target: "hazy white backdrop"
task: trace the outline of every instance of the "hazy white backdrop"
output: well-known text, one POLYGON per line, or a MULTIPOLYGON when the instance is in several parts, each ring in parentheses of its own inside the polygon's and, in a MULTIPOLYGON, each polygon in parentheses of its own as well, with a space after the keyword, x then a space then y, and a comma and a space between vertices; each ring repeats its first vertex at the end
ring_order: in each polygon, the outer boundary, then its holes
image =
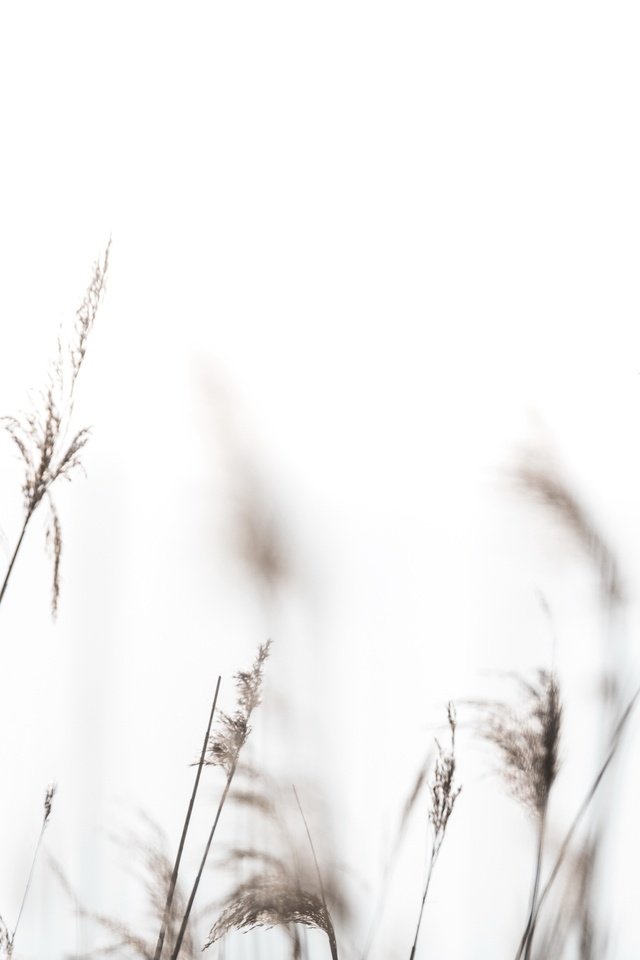
MULTIPOLYGON (((348 880, 365 920, 400 805, 449 697, 478 695, 489 674, 550 664, 550 631, 536 594, 542 589, 553 611, 561 671, 575 702, 571 756, 591 755, 577 717, 595 695, 600 640, 593 580, 575 552, 514 494, 504 476, 518 443, 535 437, 549 443, 618 552, 629 587, 629 684, 638 678, 637 585, 640 581, 640 324, 640 137, 638 129, 640 12, 634 3, 392 2, 61 3, 5 3, 0 14, 0 412, 15 413, 44 378, 60 322, 71 321, 95 260, 112 236, 108 290, 78 387, 75 418, 94 427, 82 477, 59 493, 65 541, 60 616, 51 624, 41 518, 33 523, 0 614, 1 731, 0 913, 15 918, 49 779, 60 785, 46 843, 91 908, 127 916, 137 896, 110 835, 135 825, 138 807, 155 817, 175 842, 216 675, 223 673, 226 706, 232 703, 230 676, 269 634, 275 641, 265 713, 256 719, 256 746, 289 777, 322 794, 338 856, 362 879, 348 880), (245 478, 282 541, 285 571, 270 594, 257 583, 234 538, 245 478)), ((460 775, 468 777, 442 856, 422 946, 424 957, 509 957, 525 913, 532 840, 527 824, 461 738, 460 775)), ((42 861, 21 932, 21 956, 53 960, 90 944, 42 861)), ((618 842, 610 873, 610 913, 618 959, 638 956, 636 829, 618 842)), ((426 823, 415 822, 397 901, 380 932, 380 957, 407 957, 419 900, 426 823)), ((2 446, 0 520, 7 559, 20 523, 20 470, 7 439, 2 446)), ((626 823, 640 797, 640 779, 631 761, 619 775, 624 788, 615 822, 626 823)), ((253 957, 260 937, 240 937, 233 956, 253 957)))

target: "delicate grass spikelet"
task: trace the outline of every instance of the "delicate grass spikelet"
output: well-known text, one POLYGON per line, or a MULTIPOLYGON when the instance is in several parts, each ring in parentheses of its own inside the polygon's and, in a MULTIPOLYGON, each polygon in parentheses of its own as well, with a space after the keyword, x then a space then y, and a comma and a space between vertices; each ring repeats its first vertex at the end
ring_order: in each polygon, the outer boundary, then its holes
POLYGON ((434 849, 437 851, 442 843, 448 822, 457 799, 461 791, 461 787, 454 785, 455 767, 455 741, 456 719, 454 705, 450 702, 447 709, 451 740, 451 747, 446 751, 436 739, 437 753, 434 770, 433 780, 430 787, 431 805, 429 816, 434 832, 434 849))

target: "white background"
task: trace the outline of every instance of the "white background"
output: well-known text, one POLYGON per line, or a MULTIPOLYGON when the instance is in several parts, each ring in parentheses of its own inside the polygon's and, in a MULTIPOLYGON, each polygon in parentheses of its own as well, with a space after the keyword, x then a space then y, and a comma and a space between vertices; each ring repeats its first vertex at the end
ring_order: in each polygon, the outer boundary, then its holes
MULTIPOLYGON (((640 375, 638 274, 640 190, 638 11, 632 3, 357 3, 7 3, 0 14, 0 408, 15 413, 44 378, 59 324, 72 320, 96 258, 113 237, 108 290, 78 387, 76 421, 94 427, 82 477, 58 493, 65 538, 61 614, 51 625, 41 516, 32 524, 0 615, 0 911, 10 925, 17 910, 50 778, 60 785, 46 842, 89 907, 136 918, 134 886, 109 835, 135 824, 138 807, 155 817, 175 842, 216 675, 222 672, 226 707, 233 705, 231 677, 269 634, 275 642, 264 714, 256 719, 256 744, 267 760, 323 796, 334 850, 369 887, 353 882, 362 931, 402 800, 451 697, 478 696, 489 675, 551 663, 550 630, 536 591, 550 602, 567 691, 567 812, 575 807, 600 740, 588 724, 600 663, 600 625, 593 579, 575 549, 514 493, 505 474, 523 440, 548 444, 619 554, 628 585, 628 689, 637 675, 637 616, 640 375), (267 592, 237 550, 238 488, 247 478, 286 555, 286 574, 267 592)), ((468 774, 425 917, 423 957, 510 957, 523 923, 534 852, 531 827, 461 734, 460 778, 468 774)), ((634 847, 623 833, 640 791, 637 772, 620 767, 609 894, 615 958, 635 958, 640 948, 634 847)), ((47 960, 90 944, 90 929, 79 930, 43 858, 21 929, 21 955, 47 960)), ((380 957, 407 957, 419 902, 427 816, 419 815, 378 945, 380 957)), ((8 440, 2 444, 1 521, 7 558, 20 525, 20 472, 8 440)), ((238 938, 232 957, 253 957, 275 934, 238 938)))

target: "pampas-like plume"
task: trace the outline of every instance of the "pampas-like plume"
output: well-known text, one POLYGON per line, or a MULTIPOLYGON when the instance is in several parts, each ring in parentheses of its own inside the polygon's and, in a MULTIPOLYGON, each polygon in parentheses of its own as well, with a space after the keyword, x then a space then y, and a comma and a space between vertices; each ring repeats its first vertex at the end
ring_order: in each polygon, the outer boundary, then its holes
POLYGON ((181 836, 172 873, 168 886, 164 911, 153 960, 161 960, 162 952, 172 908, 179 871, 181 861, 194 807, 207 749, 222 677, 218 677, 212 704, 193 787, 186 813, 181 836))
POLYGON ((89 438, 89 429, 80 429, 68 440, 68 429, 73 409, 75 384, 86 354, 88 336, 93 326, 105 286, 110 246, 109 242, 102 260, 95 263, 91 280, 82 302, 77 310, 71 336, 66 346, 59 338, 56 356, 50 366, 47 388, 34 396, 31 410, 16 417, 7 415, 0 420, 22 459, 25 471, 22 488, 24 504, 23 525, 0 590, 0 603, 3 598, 19 551, 31 518, 41 502, 45 500, 50 508, 46 539, 53 558, 53 574, 51 602, 53 616, 57 613, 60 589, 60 562, 63 544, 61 525, 52 495, 52 488, 59 479, 70 480, 81 464, 81 454, 89 438))
MULTIPOLYGON (((260 774, 255 767, 243 764, 242 772, 261 784, 260 795, 271 799, 268 805, 261 803, 251 808, 263 828, 273 829, 272 841, 266 845, 232 847, 217 866, 232 867, 242 878, 218 905, 222 912, 211 930, 206 947, 221 940, 233 930, 246 930, 252 927, 280 927, 289 939, 292 960, 301 960, 303 945, 302 932, 297 925, 320 929, 328 936, 332 960, 337 960, 338 951, 333 918, 347 918, 349 910, 343 886, 336 881, 335 864, 329 864, 328 875, 321 872, 309 825, 296 788, 291 788, 308 841, 303 851, 292 835, 292 818, 288 815, 287 798, 277 780, 260 774), (251 870, 247 878, 245 870, 247 864, 251 870)), ((232 790, 228 801, 237 803, 237 794, 232 790)))
POLYGON ((249 721, 253 712, 260 702, 264 665, 269 655, 271 640, 259 646, 257 656, 250 671, 240 671, 235 677, 238 692, 236 712, 232 715, 221 714, 219 720, 219 730, 210 740, 207 762, 211 765, 221 766, 228 775, 235 773, 240 753, 250 733, 249 721))
POLYGON ((485 705, 484 721, 481 730, 483 737, 496 747, 501 759, 500 772, 510 793, 539 821, 545 817, 550 792, 559 770, 559 748, 562 712, 558 682, 555 673, 541 669, 533 682, 520 677, 519 683, 524 699, 524 707, 518 710, 505 703, 492 703, 485 705))
POLYGON ((534 818, 537 829, 537 850, 529 913, 525 933, 525 960, 529 959, 537 911, 539 887, 544 849, 546 820, 549 797, 559 769, 559 746, 561 730, 562 711, 558 681, 554 673, 547 670, 539 670, 535 681, 518 680, 524 697, 524 707, 517 711, 506 703, 487 704, 482 735, 497 748, 501 761, 500 771, 510 793, 534 818))
POLYGON ((233 930, 248 930, 258 926, 268 928, 298 924, 316 928, 324 932, 328 938, 332 957, 336 960, 338 956, 334 928, 322 896, 304 889, 292 878, 283 873, 273 874, 266 873, 255 875, 235 889, 228 899, 228 904, 212 929, 205 947, 210 946, 233 930))
MULTIPOLYGON (((537 919, 542 906, 552 887, 566 858, 572 841, 617 753, 624 732, 640 698, 640 688, 638 688, 627 704, 616 725, 607 754, 573 819, 557 854, 554 864, 540 893, 533 913, 522 937, 515 960, 521 960, 522 956, 529 956, 537 919)), ((596 851, 592 847, 592 856, 596 851)))

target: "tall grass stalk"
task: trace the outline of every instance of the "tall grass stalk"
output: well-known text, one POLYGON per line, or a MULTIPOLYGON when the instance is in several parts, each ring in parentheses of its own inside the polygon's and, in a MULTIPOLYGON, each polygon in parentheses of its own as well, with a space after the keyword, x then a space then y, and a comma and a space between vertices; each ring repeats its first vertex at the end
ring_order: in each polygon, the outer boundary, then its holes
POLYGON ((433 834, 429 864, 410 956, 410 960, 414 960, 430 883, 446 832, 449 820, 461 788, 454 785, 456 763, 455 758, 455 743, 456 717, 453 703, 448 704, 448 720, 450 731, 451 745, 449 750, 444 750, 436 739, 437 754, 433 778, 431 785, 431 806, 429 817, 433 830, 433 834))
POLYGON ((30 410, 17 416, 3 416, 0 421, 23 461, 24 475, 22 488, 24 507, 23 523, 0 589, 0 604, 4 597, 28 528, 39 505, 46 500, 49 510, 46 540, 53 556, 53 577, 51 599, 52 614, 56 616, 60 591, 60 562, 63 544, 61 523, 52 494, 53 488, 61 478, 69 480, 77 469, 82 469, 81 454, 89 438, 89 430, 83 427, 68 440, 68 430, 73 409, 75 385, 86 354, 88 336, 94 324, 105 287, 110 247, 109 240, 102 261, 95 262, 91 280, 76 314, 72 331, 66 343, 59 337, 57 352, 50 366, 47 385, 32 402, 30 410))
POLYGON ((325 912, 327 924, 326 930, 329 941, 332 960, 338 960, 338 955, 336 939, 327 903, 325 889, 314 845, 309 826, 300 801, 295 785, 292 785, 294 795, 305 829, 312 855, 319 886, 320 894, 323 907, 325 912))
POLYGON ((193 905, 207 860, 220 817, 228 795, 235 772, 235 768, 227 777, 224 789, 218 804, 216 812, 204 850, 201 860, 183 916, 176 941, 171 956, 171 960, 177 960, 186 931, 193 905))
POLYGON ((537 899, 536 906, 524 932, 514 959, 520 960, 530 954, 537 919, 543 904, 547 897, 555 881, 567 854, 571 842, 590 805, 593 800, 602 781, 618 750, 621 736, 640 697, 640 687, 634 694, 628 703, 615 729, 610 748, 608 753, 587 793, 584 798, 564 838, 549 876, 537 899))
POLYGON ((187 810, 170 883, 162 922, 154 955, 154 960, 160 960, 161 957, 175 891, 180 865, 202 772, 204 766, 207 747, 209 743, 211 728, 216 708, 221 681, 220 675, 217 682, 207 727, 192 791, 187 810))

